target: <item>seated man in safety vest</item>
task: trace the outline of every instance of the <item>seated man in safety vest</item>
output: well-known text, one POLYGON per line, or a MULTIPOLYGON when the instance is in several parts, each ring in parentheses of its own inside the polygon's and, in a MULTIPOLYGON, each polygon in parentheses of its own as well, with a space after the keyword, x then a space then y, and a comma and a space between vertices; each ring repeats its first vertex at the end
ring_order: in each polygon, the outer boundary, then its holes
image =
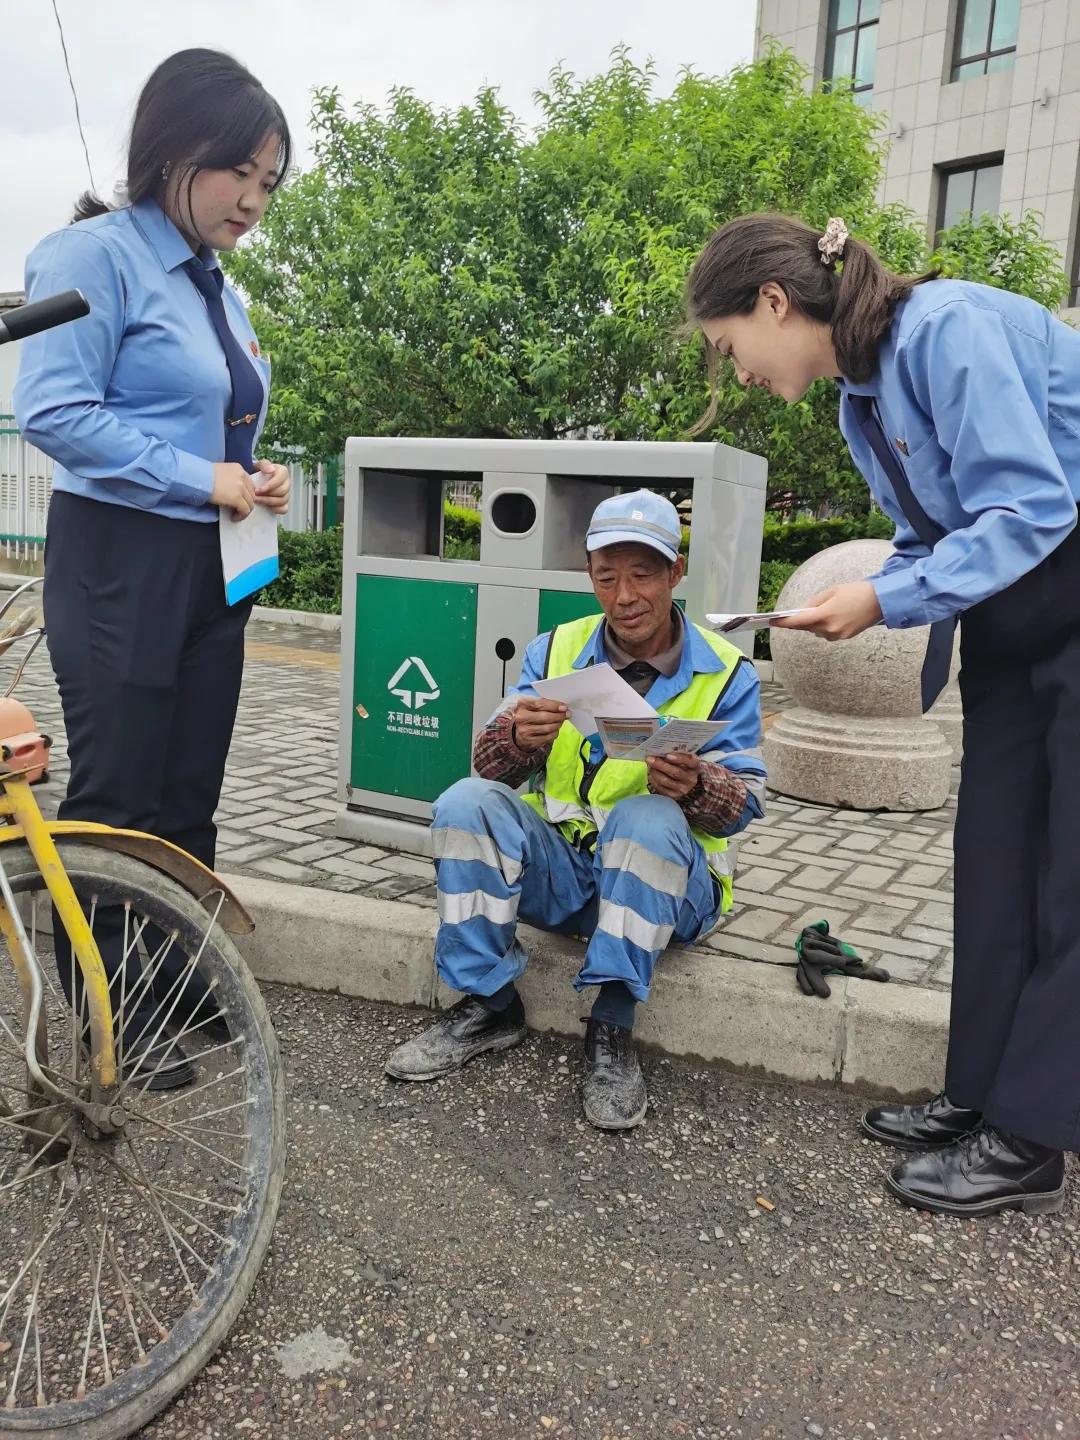
POLYGON ((475 741, 473 760, 479 776, 453 784, 434 804, 432 828, 440 921, 435 950, 438 974, 464 997, 428 1029, 395 1049, 385 1068, 395 1078, 420 1082, 447 1075, 482 1053, 512 1048, 526 1035, 525 1012, 515 984, 528 959, 515 934, 518 918, 545 929, 591 938, 574 988, 599 987, 585 1034, 585 1117, 599 1129, 628 1129, 638 1124, 646 1112, 647 1092, 632 1039, 636 1006, 647 1001, 655 965, 672 938, 686 945, 703 937, 732 903, 729 840, 764 812, 765 774, 760 754, 759 682, 754 668, 731 643, 686 621, 672 594, 684 574, 678 514, 670 501, 646 491, 606 499, 595 511, 587 535, 588 568, 602 614, 563 624, 529 644, 518 683, 475 741), (537 697, 531 682, 606 661, 662 715, 728 722, 704 753, 650 757, 647 763, 606 759, 598 736, 585 737, 570 725, 565 705, 537 697), (531 780, 531 793, 518 796, 513 789, 531 780))

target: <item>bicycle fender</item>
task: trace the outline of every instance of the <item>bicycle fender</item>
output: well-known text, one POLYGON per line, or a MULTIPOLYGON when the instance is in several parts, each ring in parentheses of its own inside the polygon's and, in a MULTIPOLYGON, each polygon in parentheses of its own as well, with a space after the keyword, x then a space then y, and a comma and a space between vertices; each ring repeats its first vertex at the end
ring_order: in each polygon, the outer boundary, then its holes
MULTIPOLYGON (((47 831, 59 845, 65 840, 75 840, 124 853, 169 876, 197 899, 212 914, 221 906, 218 921, 226 932, 233 934, 248 934, 255 929, 254 921, 231 889, 211 870, 181 848, 161 838, 144 833, 83 821, 51 821, 46 824, 47 831)), ((0 824, 0 845, 26 841, 21 826, 0 824)))

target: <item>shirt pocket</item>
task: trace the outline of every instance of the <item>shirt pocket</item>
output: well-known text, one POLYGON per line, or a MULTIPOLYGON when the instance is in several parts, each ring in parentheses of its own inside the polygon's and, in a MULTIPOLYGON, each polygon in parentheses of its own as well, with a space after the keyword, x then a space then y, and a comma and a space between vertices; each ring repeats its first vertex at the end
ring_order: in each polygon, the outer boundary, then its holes
POLYGON ((932 433, 908 455, 897 455, 914 495, 927 507, 924 498, 938 494, 949 480, 950 456, 937 442, 937 436, 932 433))
POLYGON ((913 437, 915 444, 908 438, 909 452, 905 455, 894 447, 897 458, 910 478, 930 482, 948 475, 950 467, 950 457, 939 443, 936 434, 932 431, 923 437, 913 437))

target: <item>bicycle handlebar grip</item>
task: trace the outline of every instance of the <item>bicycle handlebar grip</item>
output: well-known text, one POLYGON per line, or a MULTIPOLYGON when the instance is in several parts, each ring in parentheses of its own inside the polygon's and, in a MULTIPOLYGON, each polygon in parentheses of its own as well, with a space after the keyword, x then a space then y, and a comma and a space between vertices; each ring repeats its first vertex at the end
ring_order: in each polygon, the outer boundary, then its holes
POLYGON ((90 312, 90 305, 79 290, 73 289, 36 302, 19 307, 0 316, 0 344, 15 341, 85 316, 90 312))

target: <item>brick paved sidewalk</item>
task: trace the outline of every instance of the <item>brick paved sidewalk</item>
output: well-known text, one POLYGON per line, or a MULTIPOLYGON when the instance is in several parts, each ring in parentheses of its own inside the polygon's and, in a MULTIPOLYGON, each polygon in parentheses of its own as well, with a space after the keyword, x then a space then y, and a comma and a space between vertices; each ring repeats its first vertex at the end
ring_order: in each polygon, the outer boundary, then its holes
MULTIPOLYGON (((833 810, 773 797, 765 820, 756 824, 741 847, 736 909, 704 944, 710 950, 756 962, 792 964, 794 935, 809 921, 824 918, 868 959, 881 961, 898 982, 943 990, 951 979, 951 837, 956 795, 942 810, 908 816, 833 810)), ((220 869, 432 907, 436 902, 430 861, 340 839, 334 835, 338 712, 338 635, 253 621, 235 739, 218 816, 220 869)), ((31 662, 17 692, 54 740, 52 781, 38 793, 45 809, 54 810, 67 780, 66 752, 58 698, 43 649, 31 662)), ((787 703, 778 686, 763 687, 765 716, 787 703)))

